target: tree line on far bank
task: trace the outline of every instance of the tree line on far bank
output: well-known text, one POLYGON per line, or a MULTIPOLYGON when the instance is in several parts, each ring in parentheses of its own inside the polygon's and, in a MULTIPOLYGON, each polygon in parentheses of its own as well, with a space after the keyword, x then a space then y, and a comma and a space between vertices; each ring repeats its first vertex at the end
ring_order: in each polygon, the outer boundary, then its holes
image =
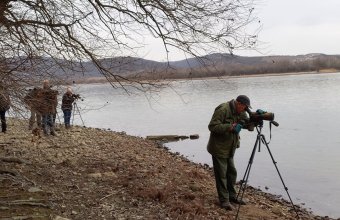
MULTIPOLYGON (((131 77, 152 79, 166 79, 197 78, 212 77, 235 76, 253 75, 274 73, 288 73, 311 72, 319 72, 323 70, 340 71, 340 55, 329 55, 319 54, 317 55, 283 56, 270 56, 258 58, 257 62, 227 62, 221 61, 211 62, 208 64, 197 67, 183 68, 168 68, 162 71, 157 70, 149 71, 133 75, 131 77)), ((244 56, 243 59, 247 59, 244 56)))

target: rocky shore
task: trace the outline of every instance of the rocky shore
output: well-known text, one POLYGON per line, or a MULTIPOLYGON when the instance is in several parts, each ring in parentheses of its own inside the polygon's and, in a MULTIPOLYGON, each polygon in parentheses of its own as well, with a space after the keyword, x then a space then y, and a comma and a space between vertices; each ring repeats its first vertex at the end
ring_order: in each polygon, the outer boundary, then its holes
MULTIPOLYGON (((155 142, 138 137, 131 136, 121 133, 93 128, 86 128, 75 126, 67 130, 60 126, 57 130, 57 136, 35 136, 27 129, 28 125, 27 121, 9 118, 8 123, 8 132, 0 135, 0 219, 51 219, 56 220, 79 219, 83 220, 92 219, 195 219, 235 219, 236 210, 227 212, 219 207, 216 195, 213 174, 211 168, 191 162, 179 155, 168 151, 161 145, 155 142)), ((296 214, 288 202, 277 196, 268 194, 248 186, 245 197, 249 204, 240 208, 239 219, 244 220, 257 219, 297 219, 296 214)), ((297 207, 300 219, 331 219, 327 217, 316 216, 303 208, 297 207)))

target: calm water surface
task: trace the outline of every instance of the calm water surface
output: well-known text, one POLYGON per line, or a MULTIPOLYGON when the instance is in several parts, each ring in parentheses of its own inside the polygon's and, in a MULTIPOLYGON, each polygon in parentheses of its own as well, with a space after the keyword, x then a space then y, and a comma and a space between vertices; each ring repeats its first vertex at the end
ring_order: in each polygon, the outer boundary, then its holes
MULTIPOLYGON (((171 84, 172 88, 168 88, 150 96, 135 91, 133 95, 127 95, 124 91, 114 89, 108 84, 75 85, 75 91, 84 97, 84 101, 78 103, 85 125, 91 127, 109 128, 116 131, 125 131, 129 134, 139 136, 171 134, 182 135, 199 134, 200 138, 196 140, 188 140, 166 144, 175 152, 179 152, 194 162, 212 164, 210 155, 206 151, 206 146, 209 134, 207 127, 215 107, 221 103, 230 100, 240 94, 249 95, 254 110, 260 108, 275 113, 275 120, 280 123, 279 127, 272 127, 272 139, 269 145, 290 194, 294 203, 299 204, 305 203, 304 207, 311 208, 315 214, 333 217, 340 217, 340 174, 339 170, 340 164, 340 73, 320 74, 285 76, 274 76, 201 80, 187 81, 178 81, 171 84)), ((269 154, 263 146, 260 152, 256 153, 249 179, 250 185, 271 193, 282 195, 286 198, 286 194, 269 154)), ((241 148, 236 151, 235 160, 239 172, 238 179, 242 178, 248 163, 256 138, 256 132, 250 132, 243 130, 241 134, 241 148)), ((269 123, 265 122, 263 132, 269 141, 269 123)), ((80 117, 76 115, 74 123, 81 124, 80 117)))

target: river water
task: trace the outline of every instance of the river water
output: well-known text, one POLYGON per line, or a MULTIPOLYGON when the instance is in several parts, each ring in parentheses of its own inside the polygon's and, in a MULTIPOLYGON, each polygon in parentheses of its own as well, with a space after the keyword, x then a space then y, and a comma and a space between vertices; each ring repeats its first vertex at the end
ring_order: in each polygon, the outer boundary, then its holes
MULTIPOLYGON (((115 131, 124 131, 128 134, 144 137, 148 135, 182 135, 199 134, 200 138, 196 140, 186 140, 166 144, 172 151, 180 153, 195 162, 212 166, 211 157, 206 151, 206 146, 209 134, 207 127, 215 107, 221 103, 237 97, 241 93, 249 96, 254 110, 259 108, 275 113, 275 119, 281 126, 272 128, 271 132, 272 138, 269 146, 277 165, 294 203, 299 204, 319 215, 325 215, 336 218, 340 217, 340 174, 339 170, 340 164, 340 72, 331 74, 318 74, 279 76, 271 76, 236 78, 193 80, 188 80, 172 82, 170 87, 161 90, 157 93, 147 94, 134 90, 131 95, 120 89, 114 89, 108 84, 73 85, 75 92, 80 93, 84 100, 77 102, 81 116, 86 126, 90 127, 109 128, 115 131)), ((256 152, 249 179, 249 184, 266 192, 277 194, 287 198, 286 193, 273 163, 267 150, 262 146, 260 152, 256 152)), ((241 130, 241 146, 236 152, 235 161, 239 174, 237 179, 242 179, 248 163, 258 133, 241 130)), ((270 138, 269 122, 265 122, 262 131, 268 141, 270 138)), ((76 124, 82 124, 80 116, 76 114, 74 118, 76 124)))

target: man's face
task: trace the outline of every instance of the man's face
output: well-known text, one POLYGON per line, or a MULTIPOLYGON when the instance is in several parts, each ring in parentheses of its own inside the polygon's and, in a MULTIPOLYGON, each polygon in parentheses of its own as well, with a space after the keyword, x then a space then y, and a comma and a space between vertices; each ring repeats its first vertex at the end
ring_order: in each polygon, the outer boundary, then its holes
POLYGON ((237 101, 236 102, 236 110, 237 114, 239 114, 245 111, 247 107, 247 106, 237 101))

